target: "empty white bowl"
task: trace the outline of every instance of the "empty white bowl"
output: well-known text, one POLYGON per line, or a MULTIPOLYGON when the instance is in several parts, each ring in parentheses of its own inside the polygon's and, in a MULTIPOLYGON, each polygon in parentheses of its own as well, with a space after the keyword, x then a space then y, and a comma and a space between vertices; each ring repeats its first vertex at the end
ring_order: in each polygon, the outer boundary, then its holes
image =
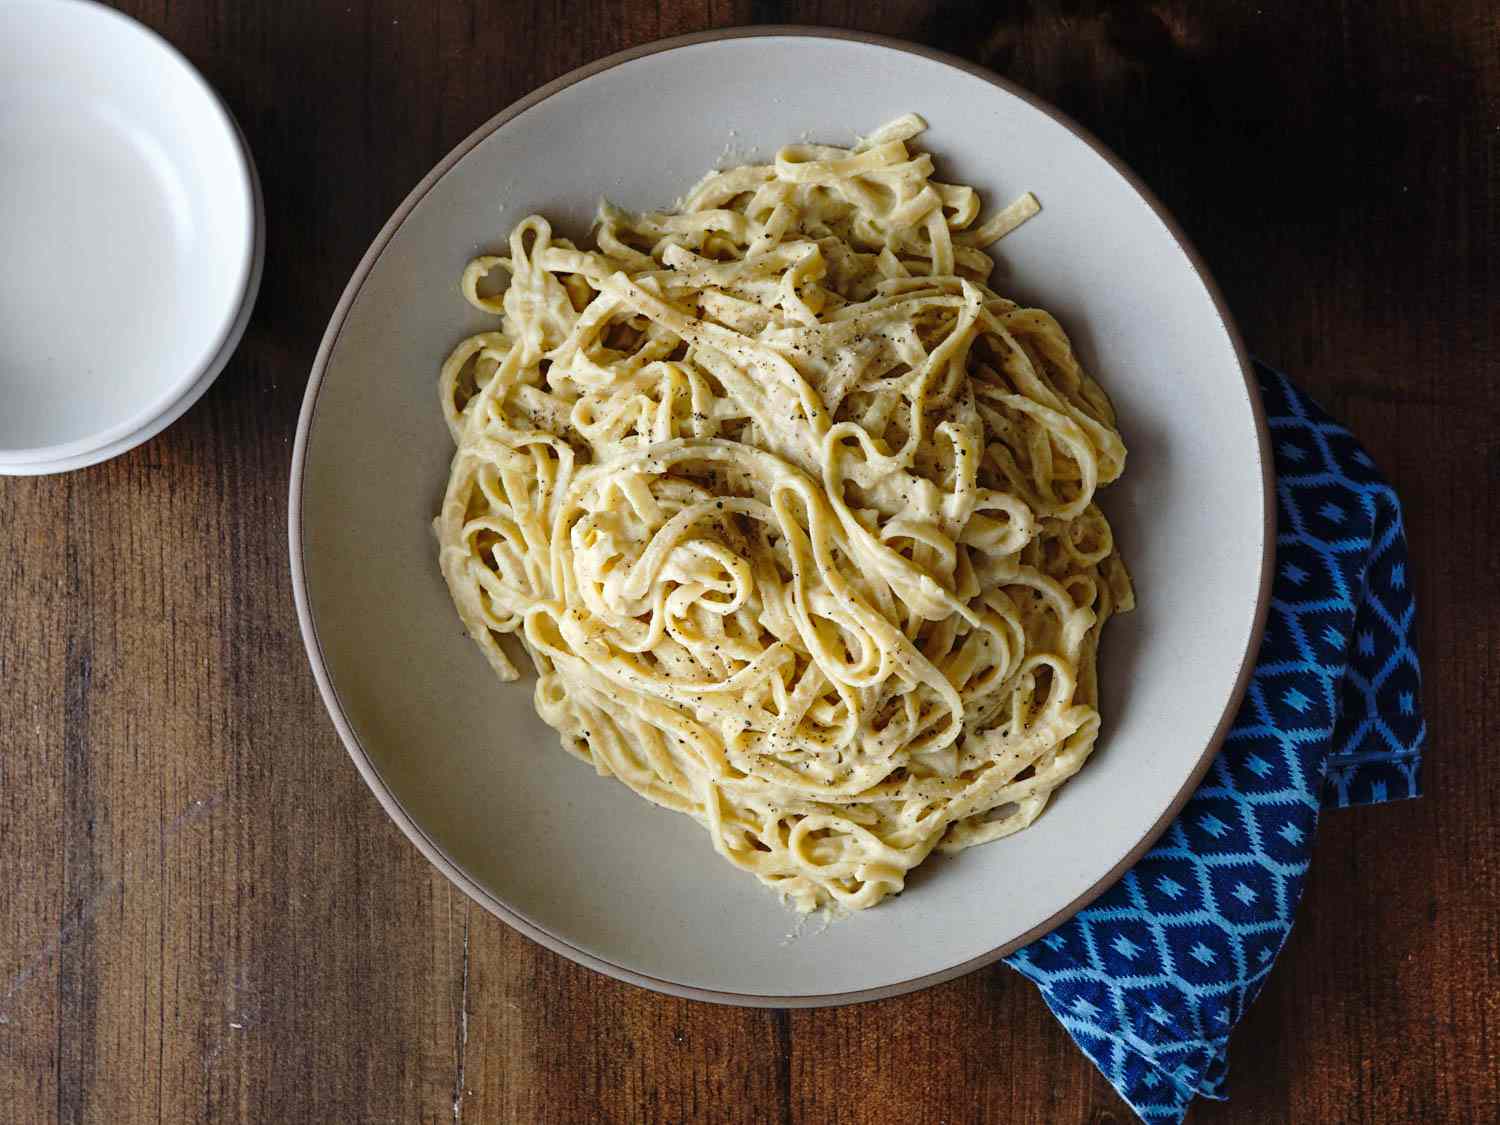
POLYGON ((105 460, 147 440, 186 410, 210 385, 238 344, 258 285, 262 240, 259 194, 248 150, 229 113, 199 73, 158 35, 110 9, 81 0, 0 0, 0 241, 7 259, 0 273, 0 474, 58 472, 105 460))

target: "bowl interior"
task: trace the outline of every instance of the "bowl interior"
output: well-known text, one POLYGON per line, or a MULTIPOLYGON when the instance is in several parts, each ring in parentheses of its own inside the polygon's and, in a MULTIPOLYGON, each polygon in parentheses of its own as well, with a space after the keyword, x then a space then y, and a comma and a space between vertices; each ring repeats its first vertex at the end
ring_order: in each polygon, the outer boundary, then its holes
POLYGON ((94 4, 24 2, 0 4, 0 163, 5 179, 0 235, 7 259, 0 284, 0 460, 39 461, 79 454, 135 430, 189 387, 219 349, 240 307, 249 273, 253 233, 251 191, 247 167, 234 128, 214 94, 178 54, 135 22, 94 4))
POLYGON ((784 35, 700 41, 603 69, 514 114, 427 186, 334 319, 331 351, 310 389, 293 492, 294 543, 310 649, 333 711, 367 776, 400 822, 487 901, 570 954, 642 983, 767 1000, 828 999, 920 980, 994 955, 1090 891, 1147 835, 1180 793, 1219 728, 1253 638, 1264 556, 1267 512, 1258 425, 1234 340, 1201 276, 1161 218, 1105 157, 1038 106, 976 75, 921 55, 862 41, 784 35), (844 143, 907 110, 923 114, 942 177, 979 186, 990 208, 1032 189, 1045 211, 1000 245, 996 288, 1054 311, 1117 405, 1130 454, 1125 478, 1102 497, 1138 586, 1140 610, 1110 624, 1102 652, 1104 734, 1095 757, 1026 832, 919 868, 902 897, 830 926, 803 926, 753 879, 720 861, 695 823, 651 806, 562 753, 531 707, 531 679, 501 686, 465 635, 438 573, 429 523, 443 491, 451 449, 435 398, 437 366, 457 339, 490 323, 464 305, 456 286, 463 264, 530 211, 542 211, 566 234, 583 236, 600 193, 634 208, 669 204, 711 166, 742 162, 801 137, 844 143))

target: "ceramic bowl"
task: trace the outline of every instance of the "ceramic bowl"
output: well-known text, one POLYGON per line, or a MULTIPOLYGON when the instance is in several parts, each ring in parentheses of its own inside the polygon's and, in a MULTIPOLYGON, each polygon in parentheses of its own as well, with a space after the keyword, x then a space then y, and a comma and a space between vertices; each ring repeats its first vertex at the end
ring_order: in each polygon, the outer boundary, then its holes
POLYGON ((1042 933, 1096 896, 1147 848, 1189 796, 1226 731, 1246 682, 1266 606, 1272 508, 1264 420, 1238 337, 1214 285, 1173 220, 1122 165, 1076 125, 990 73, 921 49, 852 35, 780 31, 683 38, 617 55, 566 76, 502 112, 451 153, 409 196, 370 248, 334 313, 311 375, 295 448, 289 511, 294 588, 313 673, 354 763, 391 816, 431 861, 484 906, 541 943, 592 968, 656 989, 724 1002, 792 1006, 870 999, 936 982, 991 961, 1042 933), (1140 609, 1109 624, 1101 653, 1104 729, 1097 753, 1026 832, 918 868, 901 897, 832 924, 802 926, 767 890, 720 859, 696 823, 652 806, 565 754, 531 707, 532 679, 501 685, 463 630, 438 571, 431 526, 453 451, 437 404, 437 369, 456 341, 490 323, 460 300, 457 278, 471 255, 503 244, 510 225, 534 210, 581 239, 601 193, 630 208, 668 205, 710 167, 766 156, 799 137, 842 144, 908 110, 931 123, 920 143, 937 157, 942 178, 978 186, 991 208, 1034 190, 1045 210, 998 247, 997 289, 1054 311, 1115 403, 1130 452, 1126 476, 1101 497, 1137 583, 1140 609))
POLYGON ((198 72, 170 46, 140 24, 99 5, 71 0, 0 0, 0 168, 4 168, 4 194, 0 201, 0 244, 7 254, 0 289, 0 473, 51 473, 105 460, 153 436, 196 401, 230 357, 249 316, 259 275, 264 228, 253 164, 234 120, 198 72))

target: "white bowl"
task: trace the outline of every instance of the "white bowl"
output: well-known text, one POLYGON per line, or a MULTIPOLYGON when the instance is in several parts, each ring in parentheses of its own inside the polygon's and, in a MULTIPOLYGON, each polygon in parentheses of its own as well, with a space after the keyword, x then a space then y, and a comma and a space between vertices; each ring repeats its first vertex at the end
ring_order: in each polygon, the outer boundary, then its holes
POLYGON ((226 362, 243 330, 258 281, 263 228, 253 167, 238 128, 208 84, 174 49, 141 25, 100 5, 74 0, 0 0, 0 164, 6 176, 0 202, 0 246, 6 247, 7 267, 0 275, 0 473, 56 472, 105 459, 148 439, 195 402, 226 362))
POLYGON ((301 624, 319 688, 356 765, 392 817, 435 864, 484 906, 553 950, 617 977, 675 993, 740 1004, 807 1005, 873 998, 935 982, 986 963, 1046 931, 1099 893, 1147 848, 1189 796, 1226 731, 1248 678, 1266 604, 1273 511, 1265 430, 1243 352, 1212 283, 1170 219, 1125 169, 1074 125, 989 73, 922 50, 853 36, 780 32, 692 37, 617 55, 561 79, 505 111, 456 149, 413 192, 371 246, 337 308, 316 361, 296 439, 290 499, 291 562, 301 624), (805 136, 843 142, 908 110, 924 115, 943 177, 978 186, 992 208, 1031 188, 1045 210, 999 246, 998 288, 1054 311, 1117 406, 1131 456, 1123 479, 1100 496, 1137 581, 1140 609, 1109 624, 1101 658, 1104 730, 1097 754, 1026 832, 919 868, 901 897, 788 942, 796 920, 753 878, 726 865, 691 820, 653 807, 565 754, 532 709, 530 680, 502 686, 464 632, 438 571, 430 522, 442 495, 452 449, 437 403, 436 370, 456 340, 490 322, 463 304, 456 284, 466 261, 533 209, 547 213, 565 233, 582 237, 601 191, 627 206, 666 205, 708 168, 805 136))

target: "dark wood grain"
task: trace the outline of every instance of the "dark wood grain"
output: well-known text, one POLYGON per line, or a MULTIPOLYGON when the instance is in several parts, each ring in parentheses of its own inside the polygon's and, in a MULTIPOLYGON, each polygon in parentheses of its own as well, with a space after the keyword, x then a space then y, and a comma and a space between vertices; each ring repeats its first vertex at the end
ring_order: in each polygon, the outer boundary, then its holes
POLYGON ((357 777, 321 709, 298 640, 286 564, 285 496, 295 416, 319 334, 362 250, 403 195, 449 148, 505 104, 561 73, 616 49, 683 31, 767 19, 865 28, 942 46, 1008 75, 1062 106, 1120 152, 1177 214, 1217 275, 1254 351, 1285 368, 1360 434, 1407 501, 1431 737, 1423 801, 1327 816, 1297 928, 1267 988, 1234 1040, 1228 1104, 1199 1106, 1197 1121, 1492 1121, 1500 1101, 1500 768, 1491 743, 1500 719, 1500 30, 1492 0, 1041 0, 975 4, 675 0, 629 4, 309 0, 252 3, 138 0, 120 5, 177 43, 223 93, 247 131, 266 185, 269 242, 264 289, 243 347, 206 399, 166 433, 120 460, 59 478, 0 479, 0 1114, 4 1122, 642 1122, 1055 1122, 1128 1120, 1128 1113, 1022 980, 1001 966, 910 997, 840 1010, 782 1013, 728 1009, 656 996, 584 971, 519 937, 450 887, 399 834, 357 777))

